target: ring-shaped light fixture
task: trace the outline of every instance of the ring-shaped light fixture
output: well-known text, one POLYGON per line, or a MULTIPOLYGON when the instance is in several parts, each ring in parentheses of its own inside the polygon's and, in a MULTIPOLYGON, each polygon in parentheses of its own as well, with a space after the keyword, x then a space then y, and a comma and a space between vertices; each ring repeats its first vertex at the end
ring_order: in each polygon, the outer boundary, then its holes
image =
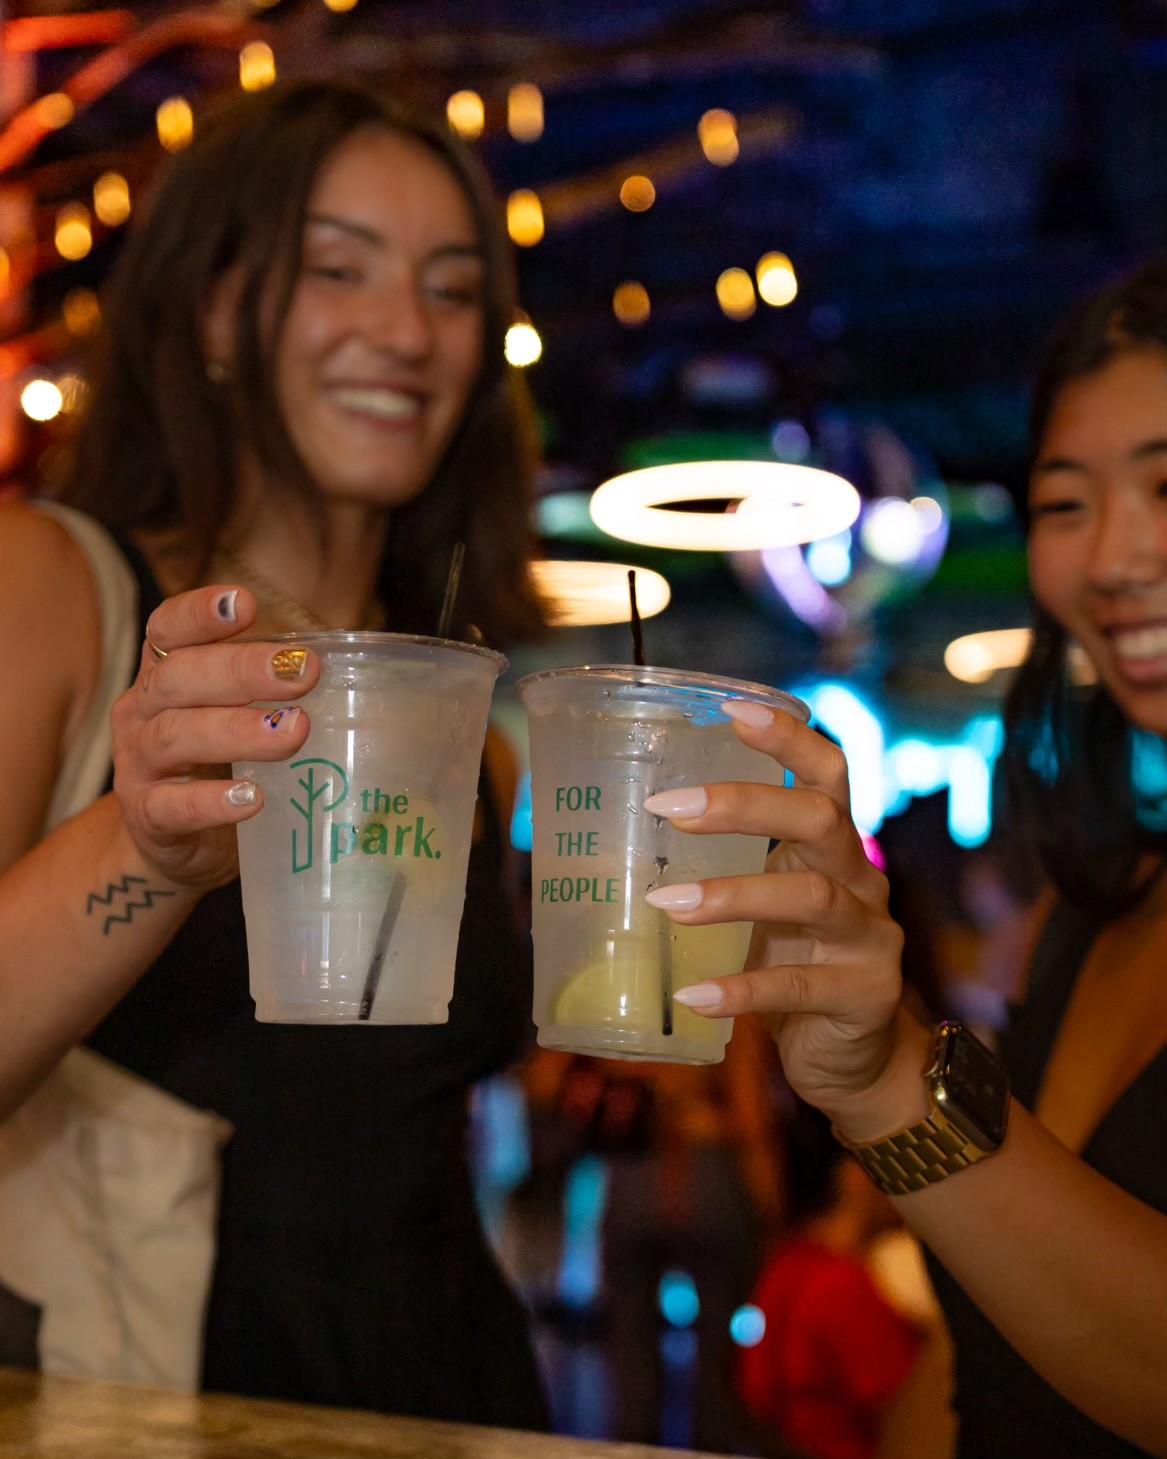
POLYGON ((804 543, 830 536, 853 524, 860 512, 860 498, 854 487, 838 475, 814 468, 776 462, 732 460, 666 464, 616 476, 595 489, 589 509, 594 523, 610 536, 651 546, 702 551, 745 551, 804 543), (737 510, 721 514, 672 510, 666 503, 717 500, 738 504, 737 510))
MULTIPOLYGON (((532 571, 539 588, 548 601, 553 626, 560 627, 629 622, 631 614, 628 574, 632 565, 597 561, 561 560, 540 560, 532 563, 532 571)), ((667 580, 657 572, 637 566, 635 570, 638 613, 642 619, 655 616, 668 605, 672 594, 667 580)))

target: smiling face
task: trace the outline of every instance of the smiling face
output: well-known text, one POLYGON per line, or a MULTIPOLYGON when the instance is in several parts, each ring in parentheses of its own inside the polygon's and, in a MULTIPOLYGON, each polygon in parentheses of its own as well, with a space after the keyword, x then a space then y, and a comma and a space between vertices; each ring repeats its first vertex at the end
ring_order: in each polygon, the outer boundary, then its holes
POLYGON ((1037 600, 1087 652, 1105 686, 1130 720, 1151 732, 1167 736, 1167 351, 1153 345, 1128 350, 1093 372, 1070 381, 1061 391, 1050 414, 1031 479, 1030 581, 1037 600))
POLYGON ((326 497, 392 508, 414 499, 430 480, 457 429, 482 366, 485 268, 471 204, 447 167, 421 144, 384 129, 370 127, 350 135, 324 162, 310 196, 304 230, 301 266, 275 350, 275 387, 285 427, 308 474, 326 497))

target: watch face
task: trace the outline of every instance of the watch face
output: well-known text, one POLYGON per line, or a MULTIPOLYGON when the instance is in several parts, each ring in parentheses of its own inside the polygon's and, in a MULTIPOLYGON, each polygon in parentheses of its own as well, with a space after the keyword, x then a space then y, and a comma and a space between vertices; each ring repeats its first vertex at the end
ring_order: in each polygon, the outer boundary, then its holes
POLYGON ((974 1037, 961 1027, 950 1030, 942 1079, 947 1094, 945 1105, 955 1105, 984 1135, 991 1148, 996 1148, 1004 1139, 1009 1100, 1009 1081, 1002 1063, 974 1037))

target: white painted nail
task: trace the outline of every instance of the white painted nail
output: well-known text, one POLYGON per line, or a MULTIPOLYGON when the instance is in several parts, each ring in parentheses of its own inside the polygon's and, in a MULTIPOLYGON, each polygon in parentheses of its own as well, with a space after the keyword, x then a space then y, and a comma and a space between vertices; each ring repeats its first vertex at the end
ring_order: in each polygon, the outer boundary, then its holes
POLYGON ((773 712, 761 704, 754 701, 735 699, 723 701, 722 707, 727 716, 749 727, 762 729, 773 722, 773 712))
POLYGON ((719 1005, 724 1001, 724 992, 718 984, 705 982, 674 990, 673 1000, 691 1008, 711 1009, 719 1005))
POLYGON ((250 806, 256 804, 258 799, 258 789, 254 782, 246 781, 241 781, 234 784, 226 793, 226 798, 231 805, 238 806, 250 806))
POLYGON ((702 904, 704 896, 703 886, 699 883, 679 884, 660 887, 646 893, 645 899, 650 905, 663 910, 693 910, 702 904))
POLYGON ((237 590, 233 589, 220 595, 216 600, 215 605, 217 615, 222 621, 232 623, 236 622, 236 608, 237 590))
POLYGON ((704 813, 708 807, 708 795, 704 787, 687 787, 661 792, 645 798, 644 809, 657 816, 684 819, 696 818, 704 813))

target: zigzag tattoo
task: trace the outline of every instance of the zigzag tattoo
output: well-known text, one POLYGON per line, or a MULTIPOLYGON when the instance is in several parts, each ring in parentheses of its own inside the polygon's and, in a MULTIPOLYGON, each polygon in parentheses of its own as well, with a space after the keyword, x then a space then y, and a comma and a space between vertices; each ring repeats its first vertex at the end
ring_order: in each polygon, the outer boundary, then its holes
POLYGON ((141 900, 127 900, 122 914, 110 913, 105 920, 102 935, 108 935, 111 926, 116 923, 129 924, 135 911, 151 909, 158 898, 175 896, 173 892, 148 889, 144 878, 126 875, 120 882, 109 884, 105 894, 91 893, 87 898, 86 915, 91 914, 95 903, 110 907, 116 896, 122 895, 130 899, 132 886, 143 887, 143 892, 132 894, 140 896, 141 900))

